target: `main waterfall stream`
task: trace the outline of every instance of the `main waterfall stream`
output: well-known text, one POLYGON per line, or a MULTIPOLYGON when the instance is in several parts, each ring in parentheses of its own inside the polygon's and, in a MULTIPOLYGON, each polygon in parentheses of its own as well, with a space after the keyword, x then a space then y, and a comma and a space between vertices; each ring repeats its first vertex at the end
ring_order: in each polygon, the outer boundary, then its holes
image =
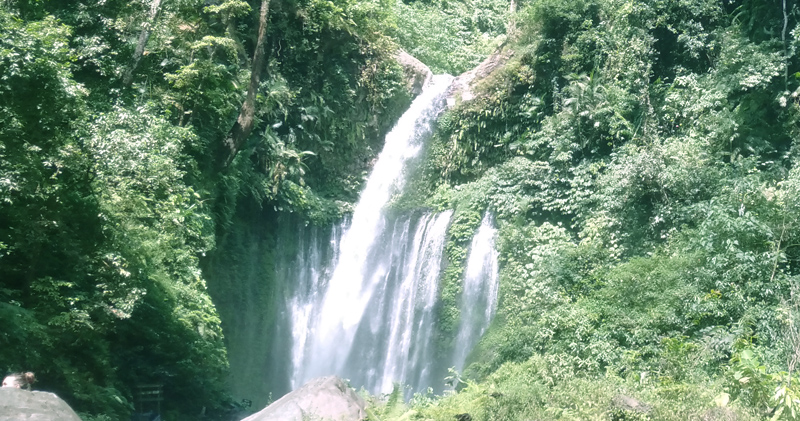
POLYGON ((419 392, 431 387, 441 390, 447 367, 462 369, 468 353, 484 333, 494 312, 497 293, 497 254, 494 250, 495 231, 487 214, 471 245, 461 301, 462 321, 452 356, 436 351, 436 311, 447 229, 453 212, 393 214, 385 209, 392 196, 402 190, 407 166, 416 157, 431 133, 433 123, 444 107, 444 97, 452 80, 451 76, 434 76, 389 134, 352 216, 331 228, 299 227, 291 239, 297 251, 291 259, 276 261, 277 278, 289 286, 282 322, 287 328, 278 329, 290 343, 284 345, 291 363, 288 376, 290 389, 295 389, 311 378, 333 374, 349 379, 352 386, 365 388, 373 393, 389 393, 396 381, 419 392))

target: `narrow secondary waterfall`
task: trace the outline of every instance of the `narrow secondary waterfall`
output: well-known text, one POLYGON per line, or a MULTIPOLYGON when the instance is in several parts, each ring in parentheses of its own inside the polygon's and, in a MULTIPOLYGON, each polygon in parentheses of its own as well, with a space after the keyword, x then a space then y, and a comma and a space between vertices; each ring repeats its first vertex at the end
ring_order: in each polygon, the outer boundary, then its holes
POLYGON ((495 248, 495 239, 497 231, 493 226, 491 216, 487 211, 478 230, 471 243, 463 283, 463 287, 460 305, 460 327, 457 336, 453 364, 458 371, 463 371, 468 354, 485 332, 488 327, 496 309, 499 281, 498 253, 495 248))
POLYGON ((364 387, 372 393, 391 392, 394 381, 410 386, 417 391, 441 384, 447 368, 460 358, 456 364, 461 369, 467 354, 486 328, 489 320, 477 320, 493 314, 497 286, 482 287, 482 279, 496 285, 496 256, 492 254, 494 233, 489 222, 486 228, 481 227, 473 244, 470 261, 477 258, 474 269, 467 268, 477 286, 471 288, 464 305, 475 306, 480 315, 462 308, 465 323, 478 325, 459 333, 460 347, 465 348, 464 355, 450 356, 436 352, 436 308, 444 245, 452 212, 391 215, 384 210, 392 195, 402 190, 407 164, 418 154, 431 131, 431 125, 444 106, 444 94, 452 80, 451 76, 435 76, 386 138, 386 142, 351 218, 322 233, 322 229, 305 227, 291 239, 299 252, 289 262, 276 261, 277 276, 290 286, 283 318, 291 344, 283 345, 292 366, 288 377, 292 390, 315 377, 335 374, 348 379, 356 387, 364 387), (495 262, 487 267, 485 261, 495 262))

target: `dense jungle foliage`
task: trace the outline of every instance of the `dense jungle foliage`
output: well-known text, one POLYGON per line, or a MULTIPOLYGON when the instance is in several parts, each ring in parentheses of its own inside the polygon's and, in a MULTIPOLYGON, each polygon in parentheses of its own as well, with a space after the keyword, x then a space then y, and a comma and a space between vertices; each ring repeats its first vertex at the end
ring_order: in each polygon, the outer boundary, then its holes
POLYGON ((0 5, 0 343, 0 368, 6 372, 35 371, 38 389, 55 391, 87 419, 124 420, 135 410, 137 385, 164 385, 163 419, 223 419, 238 408, 225 394, 228 363, 219 313, 208 295, 204 268, 218 261, 226 262, 234 252, 218 244, 227 232, 247 231, 246 224, 263 223, 264 213, 293 212, 310 221, 326 221, 341 214, 355 198, 384 133, 409 103, 410 94, 401 68, 394 58, 398 46, 423 52, 432 38, 443 50, 426 50, 441 68, 464 69, 475 64, 501 40, 505 10, 473 16, 468 6, 408 5, 387 0, 261 0, 144 0, 1 0, 0 5), (459 48, 459 61, 449 63, 443 48, 459 48), (424 32, 441 23, 454 32, 424 32))
POLYGON ((469 239, 487 210, 495 216, 500 231, 501 293, 498 315, 463 373, 452 373, 460 392, 439 398, 418 393, 407 407, 393 395, 373 408, 373 419, 500 420, 564 419, 667 420, 794 419, 800 415, 800 382, 796 365, 800 356, 800 208, 800 151, 796 142, 800 127, 800 25, 800 9, 790 1, 636 0, 535 0, 526 2, 514 17, 505 51, 514 57, 477 86, 475 99, 459 103, 442 117, 426 162, 409 193, 395 204, 456 210, 447 248, 450 263, 442 293, 443 343, 458 321, 457 297, 469 239), (623 395, 640 401, 637 408, 620 404, 623 395))
POLYGON ((477 98, 459 103, 443 115, 422 167, 396 206, 456 210, 449 233, 440 309, 440 347, 450 348, 459 317, 456 304, 469 241, 485 212, 492 212, 500 229, 501 295, 497 317, 463 373, 452 373, 459 391, 439 398, 422 392, 405 405, 399 392, 373 402, 372 419, 505 420, 552 419, 792 419, 799 415, 800 389, 796 367, 800 354, 800 151, 794 143, 800 128, 800 8, 791 0, 526 0, 512 16, 506 1, 281 0, 241 1, 0 0, 0 327, 0 367, 7 371, 36 371, 40 389, 56 391, 88 420, 123 420, 133 412, 137 384, 164 384, 164 419, 223 419, 237 407, 225 394, 228 365, 220 317, 207 292, 208 267, 236 260, 237 243, 229 238, 266 214, 291 213, 322 224, 340 216, 356 198, 383 134, 411 99, 394 54, 399 45, 438 71, 457 73, 470 69, 498 47, 513 56, 475 88, 477 98), (642 412, 614 404, 621 394, 640 400, 642 412))

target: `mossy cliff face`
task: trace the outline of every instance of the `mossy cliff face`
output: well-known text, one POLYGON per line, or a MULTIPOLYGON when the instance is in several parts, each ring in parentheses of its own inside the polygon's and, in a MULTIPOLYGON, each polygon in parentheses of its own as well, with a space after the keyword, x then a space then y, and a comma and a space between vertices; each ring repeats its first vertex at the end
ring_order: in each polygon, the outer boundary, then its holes
POLYGON ((228 230, 219 238, 216 249, 209 253, 204 263, 204 272, 208 280, 209 293, 214 301, 222 323, 230 367, 228 387, 236 402, 245 399, 252 401, 256 408, 266 405, 273 390, 282 390, 278 387, 288 380, 271 370, 285 362, 274 352, 275 345, 272 341, 278 315, 276 310, 281 302, 280 287, 275 278, 274 258, 276 237, 276 213, 264 211, 253 204, 241 206, 228 230))

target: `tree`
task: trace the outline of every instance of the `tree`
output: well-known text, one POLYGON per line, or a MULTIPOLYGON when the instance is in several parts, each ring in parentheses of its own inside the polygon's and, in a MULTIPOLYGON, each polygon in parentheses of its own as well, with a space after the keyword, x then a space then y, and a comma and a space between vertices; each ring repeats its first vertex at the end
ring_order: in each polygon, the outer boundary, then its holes
POLYGON ((262 0, 260 10, 258 35, 251 68, 250 80, 246 97, 236 122, 223 142, 226 148, 223 167, 227 167, 235 157, 252 131, 255 123, 256 99, 256 91, 259 87, 262 71, 265 66, 265 50, 264 46, 267 30, 269 6, 271 0, 262 0))
POLYGON ((142 57, 145 48, 153 27, 156 23, 162 0, 153 0, 152 2, 147 21, 142 24, 142 29, 139 36, 137 45, 129 66, 126 70, 123 77, 123 86, 129 86, 133 79, 133 75, 142 57))

